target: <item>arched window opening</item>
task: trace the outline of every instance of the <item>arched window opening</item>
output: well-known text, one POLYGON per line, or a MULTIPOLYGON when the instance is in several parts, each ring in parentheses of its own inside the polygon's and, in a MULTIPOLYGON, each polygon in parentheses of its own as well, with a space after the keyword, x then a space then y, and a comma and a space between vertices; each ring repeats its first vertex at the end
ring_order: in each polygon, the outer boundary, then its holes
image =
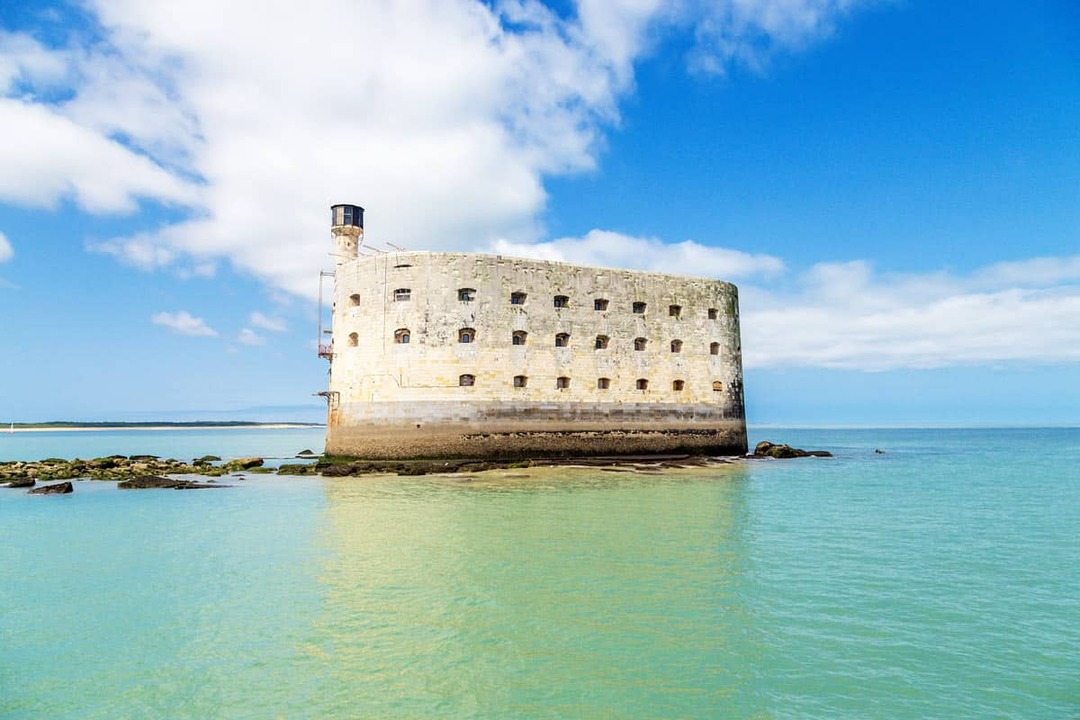
POLYGON ((569 297, 564 295, 555 295, 554 298, 554 308, 567 308, 569 305, 569 297))
POLYGON ((394 301, 396 302, 411 301, 411 289, 407 288, 399 288, 394 291, 394 301))
POLYGON ((646 338, 641 337, 634 339, 634 351, 642 351, 646 350, 647 342, 646 338))
POLYGON ((607 349, 609 345, 609 337, 605 335, 598 335, 595 340, 595 349, 607 349))
POLYGON ((555 336, 555 347, 568 347, 570 337, 569 334, 564 333, 560 333, 555 336))
POLYGON ((646 378, 640 378, 636 380, 636 390, 647 390, 649 382, 646 378))
POLYGON ((633 313, 638 314, 644 314, 646 310, 646 302, 633 302, 632 309, 633 313))
POLYGON ((475 298, 476 290, 471 288, 462 288, 458 290, 458 300, 462 302, 472 302, 475 298))
POLYGON ((463 328, 458 331, 458 339, 459 343, 471 343, 475 341, 476 333, 474 329, 470 328, 463 328))
POLYGON ((597 379, 597 388, 601 390, 606 390, 610 388, 610 378, 602 377, 597 379))
POLYGON ((522 375, 518 375, 513 377, 513 386, 516 388, 523 388, 527 387, 528 380, 527 376, 522 375))
POLYGON ((556 381, 556 389, 568 389, 570 386, 570 378, 565 376, 559 376, 556 381))
POLYGON ((719 392, 723 390, 723 384, 721 381, 717 380, 712 383, 712 388, 714 392, 719 392))
POLYGON ((669 305, 669 316, 677 318, 681 316, 681 306, 677 305, 669 305))
POLYGON ((715 308, 708 308, 708 319, 712 320, 716 320, 718 317, 718 310, 715 308))
POLYGON ((466 387, 472 387, 475 383, 475 376, 471 374, 463 374, 459 376, 459 386, 466 387))
POLYGON ((527 295, 525 292, 519 292, 512 292, 510 296, 510 303, 513 305, 524 305, 527 295))
POLYGON ((400 344, 410 344, 411 335, 409 329, 405 328, 401 328, 395 331, 394 336, 395 343, 400 344))
POLYGON ((353 347, 358 347, 358 333, 354 332, 349 334, 349 345, 353 347))
POLYGON ((681 353, 683 342, 678 339, 673 339, 670 344, 670 348, 672 353, 681 353))
POLYGON ((609 300, 601 298, 596 298, 598 299, 594 299, 594 311, 608 311, 609 300))
POLYGON ((720 345, 717 341, 710 344, 710 355, 719 355, 720 349, 720 345))
POLYGON ((516 346, 522 346, 526 344, 527 332, 523 331, 515 331, 512 335, 512 344, 516 346))
POLYGON ((360 294, 352 294, 349 298, 351 306, 355 307, 360 305, 360 294))
POLYGON ((674 380, 672 386, 673 391, 680 392, 684 390, 685 384, 683 380, 679 379, 680 380, 674 380))

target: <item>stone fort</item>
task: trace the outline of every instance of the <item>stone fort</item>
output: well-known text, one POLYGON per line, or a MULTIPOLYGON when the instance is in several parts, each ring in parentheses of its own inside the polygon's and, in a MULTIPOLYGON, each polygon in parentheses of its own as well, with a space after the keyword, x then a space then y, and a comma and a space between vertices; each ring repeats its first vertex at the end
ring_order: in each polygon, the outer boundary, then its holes
POLYGON ((363 207, 337 204, 331 208, 335 258, 331 343, 319 349, 330 361, 326 454, 374 459, 480 458, 509 460, 529 458, 682 453, 716 455, 743 454, 747 451, 737 287, 717 280, 470 253, 400 251, 363 253, 363 207))

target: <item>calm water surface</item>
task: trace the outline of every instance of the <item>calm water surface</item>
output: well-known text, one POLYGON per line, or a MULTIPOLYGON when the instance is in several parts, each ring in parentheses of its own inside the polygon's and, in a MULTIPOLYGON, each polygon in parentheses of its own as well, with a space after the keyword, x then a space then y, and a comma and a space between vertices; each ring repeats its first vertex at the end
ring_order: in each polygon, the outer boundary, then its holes
MULTIPOLYGON (((80 482, 69 497, 31 497, 18 490, 0 490, 0 717, 7 718, 1037 718, 1080 718, 1080 429, 769 431, 756 435, 836 452, 836 459, 754 462, 709 471, 644 474, 544 469, 460 478, 289 479, 254 475, 216 492, 118 491, 112 483, 80 482)), ((182 457, 226 450, 230 430, 212 447, 154 453, 182 457)), ((314 443, 285 440, 282 457, 314 443)), ((110 454, 52 449, 43 455, 110 454)))

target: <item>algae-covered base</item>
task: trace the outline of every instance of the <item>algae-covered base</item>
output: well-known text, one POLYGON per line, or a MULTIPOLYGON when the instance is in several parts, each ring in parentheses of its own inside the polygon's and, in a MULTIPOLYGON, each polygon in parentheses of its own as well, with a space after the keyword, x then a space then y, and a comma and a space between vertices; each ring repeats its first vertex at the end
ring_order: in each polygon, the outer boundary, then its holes
POLYGON ((473 473, 497 470, 510 470, 532 468, 565 468, 572 467, 631 472, 651 471, 656 472, 692 468, 706 468, 738 462, 739 458, 724 456, 714 457, 685 454, 665 455, 635 455, 592 457, 541 458, 523 460, 457 459, 377 460, 337 456, 326 456, 313 466, 313 472, 328 477, 346 477, 393 474, 407 476, 473 473))

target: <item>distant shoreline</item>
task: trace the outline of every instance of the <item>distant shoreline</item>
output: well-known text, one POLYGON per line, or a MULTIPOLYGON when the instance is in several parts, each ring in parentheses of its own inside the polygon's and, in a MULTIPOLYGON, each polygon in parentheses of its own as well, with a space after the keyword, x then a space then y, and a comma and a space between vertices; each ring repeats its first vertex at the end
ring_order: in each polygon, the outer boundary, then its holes
POLYGON ((242 423, 238 422, 210 423, 193 422, 193 423, 52 423, 16 425, 6 428, 0 427, 0 434, 35 432, 87 432, 110 431, 156 431, 179 430, 202 430, 263 429, 271 430, 288 429, 311 429, 324 427, 324 425, 311 423, 242 423))

